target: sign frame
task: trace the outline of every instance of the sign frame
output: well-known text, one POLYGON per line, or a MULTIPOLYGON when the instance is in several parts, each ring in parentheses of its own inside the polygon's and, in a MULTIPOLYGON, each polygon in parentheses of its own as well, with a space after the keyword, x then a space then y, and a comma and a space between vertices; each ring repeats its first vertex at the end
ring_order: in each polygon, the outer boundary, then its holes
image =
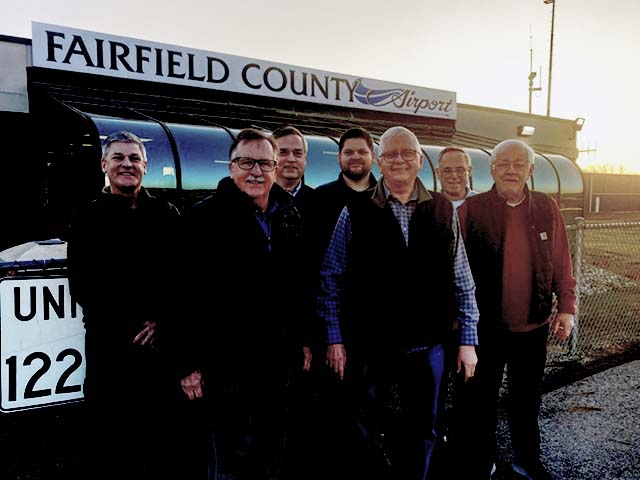
POLYGON ((85 397, 83 392, 85 371, 84 332, 81 307, 73 300, 69 293, 68 279, 66 275, 51 275, 47 276, 29 275, 25 276, 11 276, 0 278, 0 411, 6 413, 80 401, 85 397))
POLYGON ((130 79, 165 83, 336 106, 451 120, 456 120, 457 101, 455 92, 371 79, 287 64, 142 40, 37 22, 32 22, 32 61, 34 66, 52 69, 130 79))

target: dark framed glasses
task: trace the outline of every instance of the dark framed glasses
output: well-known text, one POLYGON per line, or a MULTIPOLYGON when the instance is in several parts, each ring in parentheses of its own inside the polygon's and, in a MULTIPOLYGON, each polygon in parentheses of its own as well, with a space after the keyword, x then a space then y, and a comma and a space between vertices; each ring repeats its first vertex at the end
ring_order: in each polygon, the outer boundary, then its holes
POLYGON ((266 172, 270 172, 274 170, 278 164, 277 160, 269 159, 257 159, 250 157, 236 157, 231 161, 237 164, 240 169, 247 170, 251 170, 257 163, 261 171, 266 172))

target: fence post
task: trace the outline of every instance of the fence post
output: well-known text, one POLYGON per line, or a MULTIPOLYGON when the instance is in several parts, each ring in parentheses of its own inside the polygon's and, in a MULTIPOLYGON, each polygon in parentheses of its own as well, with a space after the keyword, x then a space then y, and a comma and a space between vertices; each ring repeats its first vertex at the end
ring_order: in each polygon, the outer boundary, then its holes
POLYGON ((573 271, 576 282, 575 303, 575 324, 570 337, 569 350, 569 355, 575 355, 577 351, 577 341, 579 329, 579 313, 580 301, 579 288, 582 282, 582 263, 585 225, 585 219, 582 217, 576 217, 575 220, 576 230, 574 239, 573 258, 573 271))

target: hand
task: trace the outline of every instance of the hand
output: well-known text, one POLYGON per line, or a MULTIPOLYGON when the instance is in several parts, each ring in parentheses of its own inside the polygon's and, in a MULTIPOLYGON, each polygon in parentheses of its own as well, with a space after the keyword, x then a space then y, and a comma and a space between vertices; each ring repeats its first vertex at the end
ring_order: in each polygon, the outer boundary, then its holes
POLYGON ((326 362, 334 371, 340 375, 340 379, 344 379, 344 372, 346 364, 346 352, 345 348, 343 344, 333 344, 328 346, 327 353, 326 362))
POLYGON ((457 373, 460 373, 464 366, 464 380, 465 382, 470 378, 474 376, 477 362, 477 355, 475 350, 475 346, 471 345, 460 345, 457 358, 457 373))
POLYGON ((187 395, 190 400, 193 400, 197 398, 202 398, 203 394, 202 388, 204 383, 202 377, 200 370, 196 370, 195 372, 184 378, 180 380, 183 392, 187 395))
POLYGON ((567 339, 570 335, 574 326, 574 315, 566 313, 558 313, 552 321, 551 324, 551 332, 555 335, 557 339, 561 341, 567 339))
POLYGON ((133 341, 134 344, 147 345, 147 344, 151 346, 155 342, 156 334, 156 321, 146 321, 143 325, 143 329, 136 335, 133 341))
POLYGON ((310 347, 304 346, 303 349, 303 354, 304 358, 303 363, 303 371, 309 371, 311 366, 312 357, 312 353, 310 347))

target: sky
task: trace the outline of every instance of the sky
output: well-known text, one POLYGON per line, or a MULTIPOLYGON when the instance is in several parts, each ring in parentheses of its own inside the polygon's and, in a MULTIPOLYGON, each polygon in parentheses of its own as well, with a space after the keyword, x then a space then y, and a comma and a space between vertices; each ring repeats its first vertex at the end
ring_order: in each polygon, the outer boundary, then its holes
MULTIPOLYGON (((537 73, 534 86, 543 88, 532 96, 532 113, 546 116, 552 5, 540 0, 323 0, 315 3, 308 0, 184 0, 180 2, 161 0, 0 0, 0 34, 31 39, 32 21, 289 64, 350 75, 455 92, 459 103, 524 112, 528 111, 530 64, 537 73)), ((585 118, 584 128, 578 135, 578 149, 592 151, 580 153, 579 165, 609 165, 626 173, 640 173, 640 143, 635 122, 640 113, 640 0, 556 0, 552 65, 551 116, 568 119, 585 118)))

